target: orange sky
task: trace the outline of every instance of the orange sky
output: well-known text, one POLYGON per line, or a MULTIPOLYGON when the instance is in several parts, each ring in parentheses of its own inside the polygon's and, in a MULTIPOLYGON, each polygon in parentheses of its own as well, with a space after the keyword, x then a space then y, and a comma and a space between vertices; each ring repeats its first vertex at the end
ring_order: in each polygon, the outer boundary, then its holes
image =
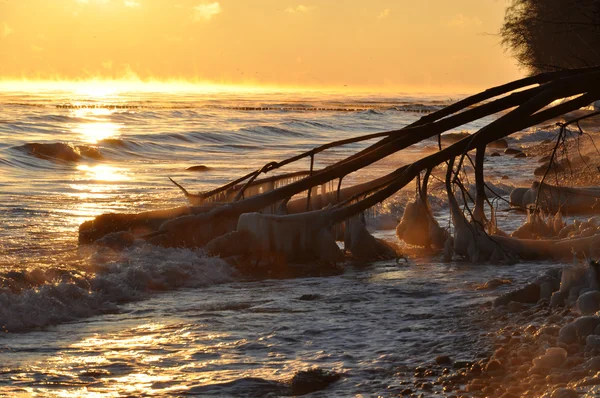
POLYGON ((500 46, 500 38, 495 34, 500 28, 507 2, 498 0, 368 0, 299 0, 54 0, 0 0, 0 80, 41 79, 79 80, 94 79, 188 80, 224 84, 240 84, 309 87, 439 92, 456 91, 472 91, 520 77, 522 73, 500 46))

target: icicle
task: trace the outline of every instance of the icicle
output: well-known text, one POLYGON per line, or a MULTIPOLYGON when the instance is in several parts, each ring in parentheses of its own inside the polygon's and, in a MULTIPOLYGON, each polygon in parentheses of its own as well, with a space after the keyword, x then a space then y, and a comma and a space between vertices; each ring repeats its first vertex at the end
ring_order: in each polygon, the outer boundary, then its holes
POLYGON ((257 213, 245 213, 238 218, 237 231, 248 231, 254 234, 260 246, 260 251, 267 253, 277 253, 285 255, 287 261, 293 261, 317 259, 328 262, 337 262, 341 257, 341 253, 331 233, 325 226, 322 213, 314 212, 293 216, 264 215, 257 213))
POLYGON ((488 227, 488 234, 492 235, 496 233, 497 231, 497 223, 495 207, 491 206, 490 213, 490 219, 487 225, 488 227))
POLYGON ((357 258, 373 260, 383 258, 393 258, 397 256, 396 252, 390 245, 383 241, 374 237, 367 231, 363 212, 353 217, 346 221, 346 226, 344 240, 344 244, 345 250, 349 251, 357 258))

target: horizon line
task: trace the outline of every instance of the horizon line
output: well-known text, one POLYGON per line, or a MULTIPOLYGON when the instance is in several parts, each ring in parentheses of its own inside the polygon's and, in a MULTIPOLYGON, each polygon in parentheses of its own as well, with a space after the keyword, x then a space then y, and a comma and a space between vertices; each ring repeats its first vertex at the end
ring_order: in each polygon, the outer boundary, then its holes
POLYGON ((28 78, 0 77, 0 91, 11 91, 46 90, 55 91, 102 92, 106 95, 138 91, 145 92, 162 92, 183 93, 201 89, 208 93, 243 92, 265 93, 280 92, 298 93, 303 92, 317 93, 372 94, 376 93, 387 94, 426 94, 431 95, 468 94, 476 92, 480 89, 469 88, 440 88, 424 87, 420 88, 378 85, 311 85, 278 84, 251 82, 220 82, 183 79, 118 79, 98 77, 69 79, 61 78, 28 78))

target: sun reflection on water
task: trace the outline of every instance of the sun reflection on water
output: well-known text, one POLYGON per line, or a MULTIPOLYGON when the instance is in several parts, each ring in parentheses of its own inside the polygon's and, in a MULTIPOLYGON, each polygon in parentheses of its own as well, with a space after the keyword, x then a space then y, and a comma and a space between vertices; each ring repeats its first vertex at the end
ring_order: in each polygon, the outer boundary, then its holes
POLYGON ((127 170, 111 166, 103 165, 90 166, 86 165, 79 165, 76 169, 85 173, 87 178, 97 181, 105 181, 109 182, 120 181, 126 181, 131 179, 126 173, 127 170))
POLYGON ((127 210, 127 205, 123 198, 122 192, 126 187, 126 183, 133 179, 128 169, 103 164, 97 165, 87 165, 83 164, 76 167, 76 172, 72 177, 73 183, 69 185, 70 192, 66 192, 65 204, 67 208, 55 210, 63 213, 67 220, 64 232, 68 232, 74 227, 101 214, 109 212, 122 211, 127 210))
POLYGON ((147 320, 144 324, 129 323, 126 329, 94 329, 94 333, 86 334, 64 346, 62 350, 30 366, 28 370, 14 376, 21 385, 20 391, 27 391, 30 395, 70 397, 88 396, 103 397, 132 396, 162 396, 201 395, 205 386, 230 382, 249 377, 277 380, 288 380, 296 370, 306 366, 302 361, 286 357, 274 359, 271 352, 264 354, 271 365, 261 366, 259 358, 249 360, 243 349, 252 341, 224 332, 218 332, 204 324, 181 322, 167 322, 163 323, 147 320), (45 378, 43 384, 31 378, 29 373, 43 374, 45 378))
POLYGON ((72 126, 71 131, 81 137, 83 141, 90 143, 97 143, 105 139, 117 137, 118 136, 121 125, 116 123, 106 121, 103 117, 110 116, 113 112, 113 110, 105 108, 79 108, 72 111, 73 116, 77 118, 87 120, 84 122, 78 123, 72 126))
POLYGON ((108 138, 112 138, 118 136, 118 132, 120 128, 120 125, 110 122, 90 122, 88 123, 83 123, 74 128, 73 131, 75 133, 82 136, 85 142, 92 143, 98 143, 98 142, 108 138))

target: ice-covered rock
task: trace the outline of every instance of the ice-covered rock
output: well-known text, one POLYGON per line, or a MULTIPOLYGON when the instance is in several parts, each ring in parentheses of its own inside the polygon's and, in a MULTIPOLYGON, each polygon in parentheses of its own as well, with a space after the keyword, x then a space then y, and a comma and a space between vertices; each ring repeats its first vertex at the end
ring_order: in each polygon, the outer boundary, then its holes
POLYGON ((593 334, 596 327, 600 325, 600 317, 594 316, 583 316, 576 319, 572 324, 576 330, 577 337, 584 338, 588 336, 588 335, 593 334))
POLYGON ((550 305, 554 307, 564 305, 567 297, 567 295, 565 292, 557 291, 552 294, 550 302, 550 305))
POLYGON ((600 291, 589 291, 580 295, 577 301, 577 307, 582 315, 588 315, 596 313, 600 308, 600 291))
POLYGON ((559 333, 558 341, 567 344, 571 344, 576 342, 577 340, 577 330, 573 323, 571 323, 562 327, 559 333))
POLYGON ((446 230, 440 227, 436 220, 431 215, 426 203, 422 200, 418 198, 416 200, 407 204, 402 218, 396 229, 397 238, 409 244, 418 246, 427 247, 433 246, 437 248, 443 248, 448 235, 446 230))

